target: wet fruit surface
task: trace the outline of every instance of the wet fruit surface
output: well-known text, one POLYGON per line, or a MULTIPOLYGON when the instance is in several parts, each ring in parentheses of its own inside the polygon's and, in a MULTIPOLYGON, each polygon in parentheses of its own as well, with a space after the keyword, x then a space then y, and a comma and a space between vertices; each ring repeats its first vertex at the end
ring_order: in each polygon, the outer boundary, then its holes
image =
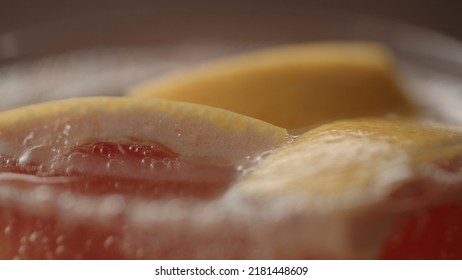
MULTIPOLYGON (((20 188, 24 195, 40 192, 40 183, 45 184, 47 189, 61 194, 57 197, 64 205, 64 211, 85 211, 85 198, 91 199, 115 212, 114 216, 108 215, 107 219, 115 219, 124 212, 120 205, 136 196, 145 199, 164 200, 184 198, 189 199, 212 199, 223 194, 237 174, 236 168, 232 166, 221 166, 189 159, 184 159, 160 143, 142 144, 121 144, 109 142, 95 141, 75 147, 69 153, 53 159, 53 170, 23 157, 19 160, 11 159, 2 159, 1 170, 4 184, 12 184, 20 188), (73 208, 72 204, 79 203, 84 203, 79 207, 73 208)), ((22 205, 27 209, 15 208, 1 208, 0 215, 1 241, 3 245, 0 254, 0 258, 67 259, 99 259, 142 258, 144 253, 124 250, 122 239, 128 233, 122 222, 105 226, 97 226, 93 224, 62 220, 57 213, 43 213, 41 217, 36 217, 31 210, 33 206, 22 205)), ((94 216, 96 211, 90 207, 89 212, 94 216)), ((156 257, 168 257, 168 253, 156 257)), ((34 153, 29 151, 28 155, 32 157, 34 153)), ((40 153, 46 153, 42 148, 40 153)), ((69 213, 69 219, 74 214, 69 213)))
MULTIPOLYGON (((36 182, 41 179, 43 183, 56 186, 73 192, 97 195, 117 193, 127 195, 138 195, 152 198, 179 197, 211 198, 223 193, 236 176, 237 172, 235 166, 218 165, 191 159, 184 159, 166 147, 158 143, 144 144, 125 144, 97 141, 77 146, 63 156, 54 156, 51 166, 45 166, 33 161, 37 151, 36 147, 31 151, 26 152, 18 159, 2 158, 0 166, 4 172, 37 176, 36 182), (61 180, 46 180, 47 177, 61 180)), ((19 176, 10 176, 10 181, 23 182, 24 186, 28 184, 26 178, 19 176)), ((42 147, 39 153, 48 153, 42 147)))
POLYGON ((0 251, 0 258, 39 259, 83 259, 274 258, 341 258, 428 259, 462 259, 462 205, 461 201, 445 202, 454 194, 460 194, 460 182, 457 178, 460 167, 458 139, 460 133, 445 126, 409 121, 377 120, 341 122, 312 130, 288 145, 264 156, 249 174, 240 179, 240 168, 234 164, 219 164, 210 159, 187 157, 158 142, 145 143, 137 139, 121 142, 102 140, 87 140, 62 152, 49 145, 33 146, 14 157, 2 157, 0 178, 3 184, 0 188, 0 243, 5 244, 0 251), (304 176, 295 168, 303 168, 304 176), (383 190, 373 194, 372 188, 383 190), (443 147, 437 154, 434 147, 443 147), (274 164, 283 164, 273 171, 274 164), (357 192, 355 198, 348 191, 357 192), (383 169, 388 172, 384 180, 383 169), (299 172, 289 177, 290 172, 299 172))

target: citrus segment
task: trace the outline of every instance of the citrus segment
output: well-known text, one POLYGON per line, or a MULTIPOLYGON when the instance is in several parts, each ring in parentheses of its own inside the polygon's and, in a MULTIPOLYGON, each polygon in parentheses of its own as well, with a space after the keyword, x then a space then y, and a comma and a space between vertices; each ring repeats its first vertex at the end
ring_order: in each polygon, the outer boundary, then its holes
POLYGON ((16 150, 39 145, 61 145, 60 151, 94 139, 101 140, 105 139, 129 142, 130 139, 141 140, 147 143, 152 141, 164 144, 173 151, 184 156, 193 156, 199 158, 214 158, 214 160, 227 163, 240 161, 243 156, 253 156, 264 150, 270 149, 286 140, 287 132, 270 124, 222 110, 214 108, 164 100, 139 100, 128 98, 111 98, 97 97, 95 98, 73 99, 29 106, 14 110, 2 112, 0 119, 2 145, 8 153, 19 152, 16 150))
POLYGON ((393 58, 389 51, 380 44, 370 43, 333 42, 329 43, 305 44, 280 47, 225 59, 188 71, 136 86, 130 90, 130 95, 138 97, 155 97, 209 105, 226 109, 263 120, 279 126, 294 129, 343 118, 373 116, 381 116, 391 113, 406 115, 414 113, 413 106, 402 91, 400 84, 395 76, 393 58))
POLYGON ((300 136, 293 143, 282 148, 269 155, 234 187, 238 193, 254 203, 258 203, 266 207, 277 204, 290 214, 289 209, 297 214, 294 221, 305 226, 288 224, 286 230, 280 229, 281 236, 291 236, 291 238, 282 238, 279 244, 275 242, 273 247, 290 254, 289 248, 297 248, 301 251, 320 251, 337 258, 460 258, 462 254, 462 238, 455 233, 462 231, 460 216, 462 205, 460 195, 462 191, 462 130, 433 122, 375 119, 341 121, 319 127, 300 136), (418 248, 425 242, 431 249, 418 248), (293 235, 294 227, 299 228, 299 234, 293 235), (440 237, 434 240, 430 236, 440 237))
MULTIPOLYGON (((167 205, 163 211, 153 214, 167 217, 177 210, 169 201, 182 201, 184 214, 191 210, 192 205, 201 205, 221 198, 239 174, 239 170, 252 164, 254 158, 266 150, 272 149, 286 142, 288 136, 285 130, 263 122, 211 107, 160 100, 140 100, 128 98, 85 98, 41 104, 6 112, 0 113, 0 229, 0 258, 61 258, 161 258, 178 257, 179 247, 172 254, 157 247, 143 253, 141 249, 158 241, 154 239, 142 244, 132 237, 146 225, 155 229, 151 236, 159 235, 164 238, 172 235, 169 218, 152 224, 143 217, 146 223, 135 224, 133 212, 143 205, 167 205)), ((193 246, 190 239, 187 244, 193 246)))

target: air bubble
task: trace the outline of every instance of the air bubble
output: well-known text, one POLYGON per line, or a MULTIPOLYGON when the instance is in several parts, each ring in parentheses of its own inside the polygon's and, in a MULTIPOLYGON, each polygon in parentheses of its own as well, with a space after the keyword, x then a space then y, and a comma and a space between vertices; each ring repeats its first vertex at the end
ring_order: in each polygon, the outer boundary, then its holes
POLYGON ((87 157, 87 154, 81 153, 83 152, 79 152, 75 151, 77 152, 73 152, 67 156, 67 163, 70 164, 82 163, 87 157))
POLYGON ((34 137, 34 133, 32 130, 24 139, 23 141, 23 145, 28 145, 34 137))
POLYGON ((125 208, 125 202, 122 196, 120 195, 111 195, 103 200, 102 204, 101 202, 100 210, 105 213, 112 215, 117 215, 123 212, 125 208))
POLYGON ((151 158, 147 157, 146 157, 141 160, 141 164, 144 166, 150 166, 153 161, 151 158))
POLYGON ((21 245, 18 249, 19 256, 20 255, 24 255, 27 249, 25 245, 21 245))
POLYGON ((104 242, 104 247, 106 248, 110 247, 113 243, 114 242, 114 238, 113 236, 109 236, 104 242))
POLYGON ((63 132, 63 133, 65 136, 69 136, 70 134, 71 125, 67 124, 68 125, 65 125, 63 132))
POLYGON ((38 172, 43 174, 44 173, 47 171, 48 171, 48 169, 47 165, 41 164, 37 167, 37 170, 38 172))
POLYGON ((76 168, 74 166, 70 166, 65 169, 65 173, 68 175, 70 175, 74 174, 75 171, 76 173, 76 168))
POLYGON ((74 173, 80 173, 84 172, 85 168, 85 164, 87 163, 87 154, 75 151, 68 155, 65 161, 66 167, 65 172, 70 175, 74 173))
POLYGON ((143 258, 144 254, 144 253, 143 249, 139 248, 137 249, 135 254, 136 258, 140 259, 143 258))
POLYGON ((29 242, 34 243, 37 239, 39 234, 37 232, 33 232, 29 237, 29 242))
POLYGON ((38 145, 24 151, 21 155, 18 160, 18 165, 29 166, 35 164, 39 162, 43 163, 47 163, 53 160, 55 156, 55 155, 53 151, 49 146, 43 145, 38 145))
POLYGON ((22 244, 26 244, 27 242, 27 238, 28 237, 25 236, 21 237, 20 242, 22 244))
POLYGON ((150 164, 150 170, 153 171, 157 171, 158 169, 158 165, 157 161, 153 160, 150 164))
POLYGON ((57 247, 55 251, 55 254, 58 255, 62 254, 64 252, 65 248, 65 246, 63 245, 61 245, 57 247))
POLYGON ((118 188, 119 190, 121 186, 121 182, 116 181, 115 183, 114 181, 114 189, 118 190, 118 188))
POLYGON ((111 148, 106 145, 102 143, 96 143, 91 146, 91 153, 96 154, 100 154, 107 155, 112 153, 113 152, 111 148))
POLYGON ((56 242, 58 244, 62 243, 64 241, 64 237, 65 236, 61 235, 57 237, 56 242))
POLYGON ((114 171, 119 171, 123 170, 124 166, 124 165, 123 161, 115 159, 112 159, 108 161, 106 165, 107 170, 114 171))
POLYGON ((170 161, 172 168, 177 169, 177 170, 181 168, 182 168, 182 162, 181 162, 177 160, 173 161, 170 161))
POLYGON ((4 228, 4 234, 7 235, 11 234, 12 230, 12 226, 10 225, 4 228))
POLYGON ((129 145, 128 150, 136 153, 137 151, 138 153, 138 147, 140 146, 136 145, 129 145))

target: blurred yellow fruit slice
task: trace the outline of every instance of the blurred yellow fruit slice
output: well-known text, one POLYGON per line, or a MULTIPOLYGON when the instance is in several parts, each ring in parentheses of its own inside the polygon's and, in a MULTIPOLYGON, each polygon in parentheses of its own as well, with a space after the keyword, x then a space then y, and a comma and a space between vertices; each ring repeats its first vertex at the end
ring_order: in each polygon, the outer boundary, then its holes
POLYGON ((182 73, 174 74, 136 86, 130 90, 129 94, 138 97, 155 97, 209 105, 236 112, 269 122, 285 128, 294 129, 343 118, 374 116, 381 116, 391 113, 403 115, 413 114, 414 109, 403 92, 395 75, 393 55, 384 46, 375 43, 347 42, 334 42, 330 43, 318 43, 284 46, 229 58, 214 62, 182 73))
POLYGON ((277 220, 284 215, 293 217, 273 235, 282 236, 273 242, 276 252, 290 255, 290 251, 318 252, 322 256, 331 256, 337 258, 404 258, 419 259, 460 258, 462 254, 462 136, 462 129, 431 122, 408 120, 362 119, 339 121, 316 128, 300 136, 292 143, 265 157, 258 166, 234 186, 237 193, 266 208, 267 214, 277 220))

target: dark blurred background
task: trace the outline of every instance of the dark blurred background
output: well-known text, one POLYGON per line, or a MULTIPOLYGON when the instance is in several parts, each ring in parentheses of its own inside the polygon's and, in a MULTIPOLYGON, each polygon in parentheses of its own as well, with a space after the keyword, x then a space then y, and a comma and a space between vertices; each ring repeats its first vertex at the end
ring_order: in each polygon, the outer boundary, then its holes
POLYGON ((453 36, 462 39, 462 1, 454 0, 410 0, 392 1, 351 0, 297 1, 292 0, 284 1, 267 0, 263 1, 215 1, 211 0, 191 1, 179 1, 175 0, 165 1, 157 1, 135 0, 131 1, 115 0, 76 1, 72 0, 0 0, 0 34, 20 28, 79 15, 114 10, 143 7, 143 9, 155 11, 157 13, 206 13, 219 15, 224 13, 229 14, 259 14, 263 11, 269 15, 277 17, 278 13, 289 13, 294 10, 308 10, 322 8, 366 14, 395 19, 417 25, 433 29, 453 36))

